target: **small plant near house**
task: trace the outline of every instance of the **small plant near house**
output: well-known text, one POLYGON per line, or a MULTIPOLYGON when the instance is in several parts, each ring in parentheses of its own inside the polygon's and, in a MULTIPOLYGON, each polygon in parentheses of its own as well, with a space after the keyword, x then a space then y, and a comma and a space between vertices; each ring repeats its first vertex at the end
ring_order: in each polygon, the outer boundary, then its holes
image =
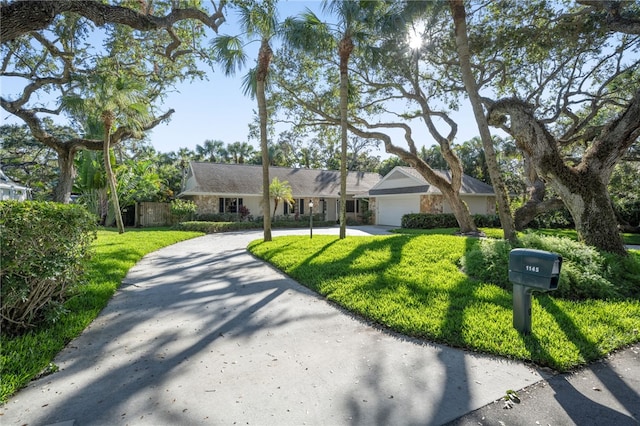
POLYGON ((240 220, 243 221, 249 221, 251 220, 250 211, 246 206, 242 205, 241 205, 238 210, 238 212, 240 216, 240 220))
POLYGON ((366 209, 362 214, 362 223, 365 224, 372 224, 373 221, 372 221, 374 213, 372 210, 366 209))
POLYGON ((277 208, 280 203, 286 204, 290 207, 295 204, 295 200, 293 199, 291 186, 288 181, 281 181, 276 177, 274 177, 269 187, 269 192, 270 196, 274 201, 274 208, 272 216, 275 219, 277 208))
POLYGON ((171 201, 171 213, 173 217, 176 222, 182 222, 191 218, 195 214, 197 210, 197 206, 193 201, 187 200, 176 199, 171 201))

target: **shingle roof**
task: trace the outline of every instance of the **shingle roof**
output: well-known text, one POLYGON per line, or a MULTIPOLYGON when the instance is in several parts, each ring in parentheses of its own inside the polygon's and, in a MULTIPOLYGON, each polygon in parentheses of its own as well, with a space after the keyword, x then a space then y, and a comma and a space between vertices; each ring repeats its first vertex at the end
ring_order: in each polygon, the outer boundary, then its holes
MULTIPOLYGON (((195 185, 187 188, 182 195, 210 194, 257 195, 262 195, 262 166, 238 164, 224 164, 204 162, 190 162, 191 172, 195 185)), ((340 171, 305 169, 296 169, 277 167, 269 167, 269 174, 270 180, 276 177, 281 181, 287 181, 291 187, 293 195, 299 197, 339 197, 340 187, 340 171)), ((366 192, 380 180, 380 175, 375 173, 355 172, 349 172, 347 178, 347 194, 366 192)))
POLYGON ((27 189, 27 187, 17 183, 12 180, 7 176, 6 176, 2 170, 1 168, 0 170, 0 186, 4 188, 8 188, 13 187, 16 189, 27 189))
MULTIPOLYGON (((415 179, 418 185, 414 186, 393 188, 377 189, 373 189, 368 193, 372 196, 376 195, 414 193, 438 194, 442 193, 439 189, 432 185, 414 168, 398 166, 393 170, 398 170, 410 176, 415 179)), ((493 195, 494 193, 492 186, 472 177, 467 175, 463 175, 460 194, 493 195)), ((436 173, 444 177, 450 182, 452 177, 449 170, 436 170, 436 173)))

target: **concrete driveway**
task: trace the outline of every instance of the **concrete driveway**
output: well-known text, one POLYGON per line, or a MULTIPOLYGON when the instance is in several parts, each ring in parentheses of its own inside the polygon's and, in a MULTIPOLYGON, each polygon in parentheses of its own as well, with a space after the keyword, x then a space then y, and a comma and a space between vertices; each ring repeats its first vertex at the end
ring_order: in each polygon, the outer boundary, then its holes
MULTIPOLYGON (((245 251, 247 243, 262 236, 262 231, 209 235, 170 246, 145 256, 129 273, 119 290, 94 322, 54 360, 61 370, 35 381, 16 395, 1 410, 0 422, 4 425, 44 425, 62 422, 68 425, 189 425, 196 424, 321 425, 377 425, 444 424, 504 396, 508 389, 521 389, 542 380, 542 373, 524 364, 412 340, 380 330, 348 314, 245 251)), ((383 227, 349 228, 349 235, 387 232, 383 227)), ((292 233, 308 234, 308 230, 276 231, 273 236, 292 233)), ((314 229, 314 233, 338 233, 337 228, 314 229)))

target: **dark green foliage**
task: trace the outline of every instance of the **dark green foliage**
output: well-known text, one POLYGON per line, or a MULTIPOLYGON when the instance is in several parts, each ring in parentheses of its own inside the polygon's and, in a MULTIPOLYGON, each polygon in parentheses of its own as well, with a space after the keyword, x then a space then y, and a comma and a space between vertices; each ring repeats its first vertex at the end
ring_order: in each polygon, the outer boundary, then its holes
POLYGON ((500 220, 498 215, 485 215, 477 214, 472 216, 477 227, 499 228, 501 225, 500 220))
POLYGON ((65 205, 47 202, 28 202, 4 201, 0 204, 0 234, 2 234, 0 256, 1 304, 0 311, 1 331, 3 335, 12 335, 19 334, 43 322, 55 322, 63 311, 63 303, 69 295, 69 291, 82 282, 83 267, 89 256, 90 245, 95 238, 95 228, 94 218, 82 207, 75 205, 65 205))
MULTIPOLYGON (((520 236, 518 247, 539 249, 557 253, 563 257, 563 261, 558 290, 551 292, 551 296, 574 300, 597 299, 611 299, 640 298, 640 254, 632 252, 626 257, 600 252, 593 248, 568 238, 541 235, 534 233, 528 233, 520 236)), ((467 251, 461 260, 463 268, 469 276, 484 282, 493 283, 505 289, 511 289, 512 285, 508 279, 508 271, 509 253, 512 248, 510 244, 503 240, 485 239, 480 241, 467 251)))
POLYGON ((212 213, 206 214, 200 214, 196 215, 196 220, 203 222, 233 222, 240 221, 241 216, 237 213, 224 213, 210 214, 212 213))
POLYGON ((528 227, 534 229, 546 228, 557 229, 575 229, 575 224, 569 212, 565 207, 560 209, 542 214, 533 219, 527 226, 528 227))
POLYGON ((484 282, 496 284, 505 289, 511 289, 511 285, 508 280, 508 265, 509 253, 512 248, 509 242, 505 240, 493 239, 484 239, 479 241, 469 249, 461 260, 462 266, 466 273, 470 276, 484 282))
MULTIPOLYGON (((417 213, 403 215, 401 223, 402 228, 413 229, 425 229, 448 228, 453 228, 458 227, 458 222, 453 214, 439 214, 417 213)), ((500 225, 499 217, 496 215, 472 215, 477 227, 499 227, 500 225)))
MULTIPOLYGON (((636 161, 624 161, 617 165, 612 174, 609 189, 614 208, 620 220, 627 223, 632 226, 640 226, 640 162, 636 161)), ((635 147, 630 148, 629 157, 640 157, 640 142, 635 147)))
POLYGON ((253 222, 220 222, 198 221, 191 221, 189 222, 182 222, 176 225, 176 229, 183 231, 188 231, 203 232, 208 234, 221 232, 242 230, 243 229, 259 229, 262 227, 259 223, 253 222))
POLYGON ((402 217, 401 224, 401 228, 416 229, 423 229, 446 228, 457 227, 458 224, 453 214, 435 214, 413 213, 411 214, 407 214, 402 217))

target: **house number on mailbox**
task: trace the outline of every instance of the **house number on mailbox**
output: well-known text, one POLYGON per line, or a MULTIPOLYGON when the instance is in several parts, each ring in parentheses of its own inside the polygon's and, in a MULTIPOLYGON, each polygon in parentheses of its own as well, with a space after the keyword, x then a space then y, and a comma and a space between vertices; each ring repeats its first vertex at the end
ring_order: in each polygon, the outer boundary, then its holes
POLYGON ((539 268, 540 267, 536 266, 525 265, 525 267, 526 271, 540 273, 539 268))

